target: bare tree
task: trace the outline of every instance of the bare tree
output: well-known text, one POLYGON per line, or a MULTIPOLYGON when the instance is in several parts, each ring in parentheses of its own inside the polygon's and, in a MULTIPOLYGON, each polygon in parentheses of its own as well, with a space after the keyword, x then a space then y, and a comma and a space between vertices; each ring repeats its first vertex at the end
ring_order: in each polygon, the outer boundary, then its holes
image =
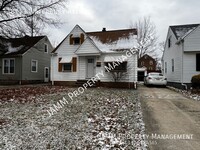
POLYGON ((127 62, 124 62, 122 63, 118 66, 115 67, 115 68, 108 72, 113 80, 115 81, 113 82, 118 82, 126 78, 127 78, 127 77, 129 74, 128 70, 130 70, 131 69, 130 64, 129 66, 127 62))
POLYGON ((118 82, 122 80, 123 78, 127 77, 128 73, 129 72, 125 72, 114 70, 110 72, 111 75, 114 81, 114 82, 118 82))
POLYGON ((1 0, 0 5, 0 34, 1 36, 14 37, 19 36, 28 35, 32 36, 41 34, 42 33, 42 29, 48 25, 52 25, 55 26, 59 25, 60 21, 56 17, 52 17, 52 16, 56 16, 57 11, 58 13, 58 8, 62 7, 64 8, 66 0, 35 0, 37 1, 29 0, 1 0))
POLYGON ((140 58, 146 54, 151 54, 151 56, 155 55, 155 52, 157 48, 157 43, 156 28, 154 24, 151 20, 150 17, 145 17, 141 20, 138 20, 135 24, 131 23, 130 27, 132 28, 136 28, 137 30, 138 35, 137 36, 137 44, 136 49, 138 50, 138 54, 139 58, 140 58))

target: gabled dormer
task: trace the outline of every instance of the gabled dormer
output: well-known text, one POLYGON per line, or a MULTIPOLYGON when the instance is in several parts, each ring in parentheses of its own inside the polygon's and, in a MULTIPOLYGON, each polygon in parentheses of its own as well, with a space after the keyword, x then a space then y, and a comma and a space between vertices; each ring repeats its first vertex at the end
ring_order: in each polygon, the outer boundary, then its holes
POLYGON ((73 55, 76 50, 81 46, 87 37, 87 36, 84 30, 78 25, 76 25, 71 31, 60 44, 56 47, 52 53, 55 53, 63 55, 64 54, 69 55, 73 55))
POLYGON ((70 37, 69 41, 70 45, 81 45, 84 41, 84 37, 86 36, 82 33, 80 34, 71 34, 70 37))

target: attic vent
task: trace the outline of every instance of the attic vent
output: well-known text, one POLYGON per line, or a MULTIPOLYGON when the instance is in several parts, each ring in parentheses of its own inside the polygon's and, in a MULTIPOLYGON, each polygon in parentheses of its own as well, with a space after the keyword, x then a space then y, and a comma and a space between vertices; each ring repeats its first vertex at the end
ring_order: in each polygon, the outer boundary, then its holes
POLYGON ((104 28, 103 27, 102 32, 105 32, 106 30, 106 28, 104 28))

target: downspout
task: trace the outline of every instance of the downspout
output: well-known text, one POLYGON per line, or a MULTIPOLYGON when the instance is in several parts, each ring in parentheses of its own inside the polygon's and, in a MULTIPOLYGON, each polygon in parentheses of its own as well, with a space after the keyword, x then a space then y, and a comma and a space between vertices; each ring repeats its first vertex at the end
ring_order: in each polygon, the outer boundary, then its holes
POLYGON ((188 86, 187 85, 183 83, 183 71, 184 67, 183 66, 184 60, 183 62, 184 54, 183 56, 184 50, 184 40, 181 40, 182 48, 182 67, 181 80, 181 85, 185 87, 186 90, 188 90, 188 86))

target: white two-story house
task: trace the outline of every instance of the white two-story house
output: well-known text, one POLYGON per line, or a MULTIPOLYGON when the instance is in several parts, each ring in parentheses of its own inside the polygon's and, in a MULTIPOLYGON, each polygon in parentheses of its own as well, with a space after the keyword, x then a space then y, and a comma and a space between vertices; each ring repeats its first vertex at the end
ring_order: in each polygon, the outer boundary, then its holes
POLYGON ((191 85, 191 79, 193 75, 200 74, 200 24, 191 24, 187 25, 184 25, 170 26, 168 32, 165 44, 165 47, 162 59, 162 62, 163 72, 167 78, 168 84, 169 85, 174 86, 180 88, 189 88, 191 85))

